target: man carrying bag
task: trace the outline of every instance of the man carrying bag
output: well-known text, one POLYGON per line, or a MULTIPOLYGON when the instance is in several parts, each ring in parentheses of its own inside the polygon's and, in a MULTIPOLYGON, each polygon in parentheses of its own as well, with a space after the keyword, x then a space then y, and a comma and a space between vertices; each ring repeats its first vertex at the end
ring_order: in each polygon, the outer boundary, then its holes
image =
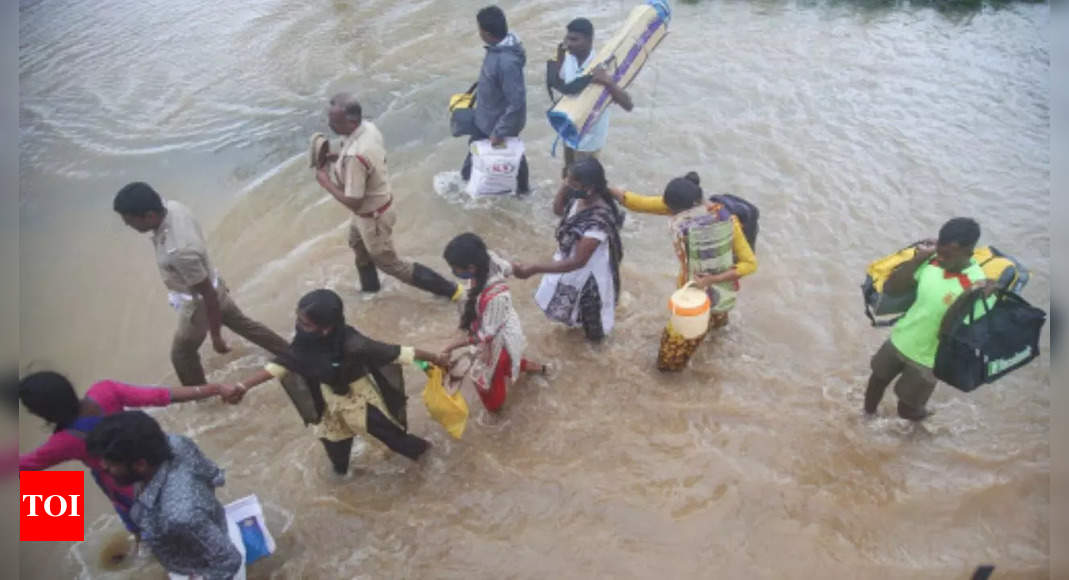
POLYGON ((940 339, 934 366, 935 377, 964 392, 970 392, 983 384, 991 382, 1025 365, 1039 355, 1039 336, 1046 319, 1046 312, 1032 306, 1017 294, 999 290, 993 306, 982 292, 971 292, 964 296, 946 313, 940 332, 940 339))
POLYGON ((943 224, 937 240, 927 240, 918 245, 913 259, 900 265, 884 283, 884 292, 893 295, 915 293, 916 298, 905 314, 894 326, 890 337, 871 359, 871 373, 865 395, 864 408, 865 414, 874 415, 887 387, 895 380, 894 391, 898 398, 897 412, 901 418, 920 421, 929 415, 926 404, 933 392, 937 382, 933 369, 940 340, 940 330, 946 314, 960 297, 971 290, 987 286, 985 273, 971 256, 980 235, 980 226, 971 218, 954 218, 943 224))

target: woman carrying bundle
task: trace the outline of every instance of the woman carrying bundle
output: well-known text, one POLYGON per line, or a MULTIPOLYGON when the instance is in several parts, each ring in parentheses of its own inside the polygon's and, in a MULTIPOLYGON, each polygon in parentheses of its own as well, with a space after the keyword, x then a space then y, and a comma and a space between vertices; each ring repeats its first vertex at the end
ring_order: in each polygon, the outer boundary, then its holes
MULTIPOLYGON (((670 227, 674 249, 681 264, 676 286, 680 288, 689 283, 706 290, 711 302, 710 329, 724 326, 728 320, 728 312, 734 307, 739 279, 756 271, 757 265, 756 258, 737 218, 720 203, 705 201, 698 174, 691 172, 684 176, 669 181, 662 197, 639 195, 632 192, 615 189, 609 191, 627 208, 633 211, 671 216, 670 227)), ((657 367, 663 371, 682 370, 707 334, 688 340, 677 333, 669 325, 663 332, 657 367)))

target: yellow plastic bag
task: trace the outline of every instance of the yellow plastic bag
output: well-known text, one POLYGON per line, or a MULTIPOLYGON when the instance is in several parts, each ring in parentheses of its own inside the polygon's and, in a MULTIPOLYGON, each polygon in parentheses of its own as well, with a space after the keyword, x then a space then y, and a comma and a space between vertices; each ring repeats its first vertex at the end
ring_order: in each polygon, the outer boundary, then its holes
POLYGON ((465 429, 469 411, 468 405, 459 390, 451 395, 445 388, 443 380, 443 369, 436 366, 431 366, 427 372, 428 378, 423 394, 423 399, 431 417, 443 426, 448 433, 456 439, 460 439, 465 429))

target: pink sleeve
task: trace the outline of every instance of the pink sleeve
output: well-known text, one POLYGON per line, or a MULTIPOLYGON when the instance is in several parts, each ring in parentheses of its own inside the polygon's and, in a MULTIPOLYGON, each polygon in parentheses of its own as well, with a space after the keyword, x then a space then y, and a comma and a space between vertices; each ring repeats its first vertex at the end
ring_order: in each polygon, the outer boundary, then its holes
POLYGON ((68 434, 60 432, 52 435, 47 441, 36 449, 26 454, 19 456, 18 465, 19 470, 43 470, 65 461, 79 459, 81 458, 81 440, 68 434))
POLYGON ((126 408, 135 407, 166 406, 170 404, 171 400, 169 388, 163 387, 136 386, 109 380, 95 383, 87 392, 86 396, 96 402, 106 414, 118 412, 126 408))

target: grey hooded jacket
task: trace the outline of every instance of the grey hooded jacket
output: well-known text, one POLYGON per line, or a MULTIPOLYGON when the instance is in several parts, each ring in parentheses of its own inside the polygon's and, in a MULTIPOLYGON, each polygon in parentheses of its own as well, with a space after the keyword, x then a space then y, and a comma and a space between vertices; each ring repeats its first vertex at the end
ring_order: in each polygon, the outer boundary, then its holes
POLYGON ((487 46, 477 86, 475 114, 475 126, 483 133, 491 137, 502 137, 517 136, 524 127, 526 119, 526 89, 524 71, 526 57, 523 45, 511 31, 502 41, 495 45, 487 46))

